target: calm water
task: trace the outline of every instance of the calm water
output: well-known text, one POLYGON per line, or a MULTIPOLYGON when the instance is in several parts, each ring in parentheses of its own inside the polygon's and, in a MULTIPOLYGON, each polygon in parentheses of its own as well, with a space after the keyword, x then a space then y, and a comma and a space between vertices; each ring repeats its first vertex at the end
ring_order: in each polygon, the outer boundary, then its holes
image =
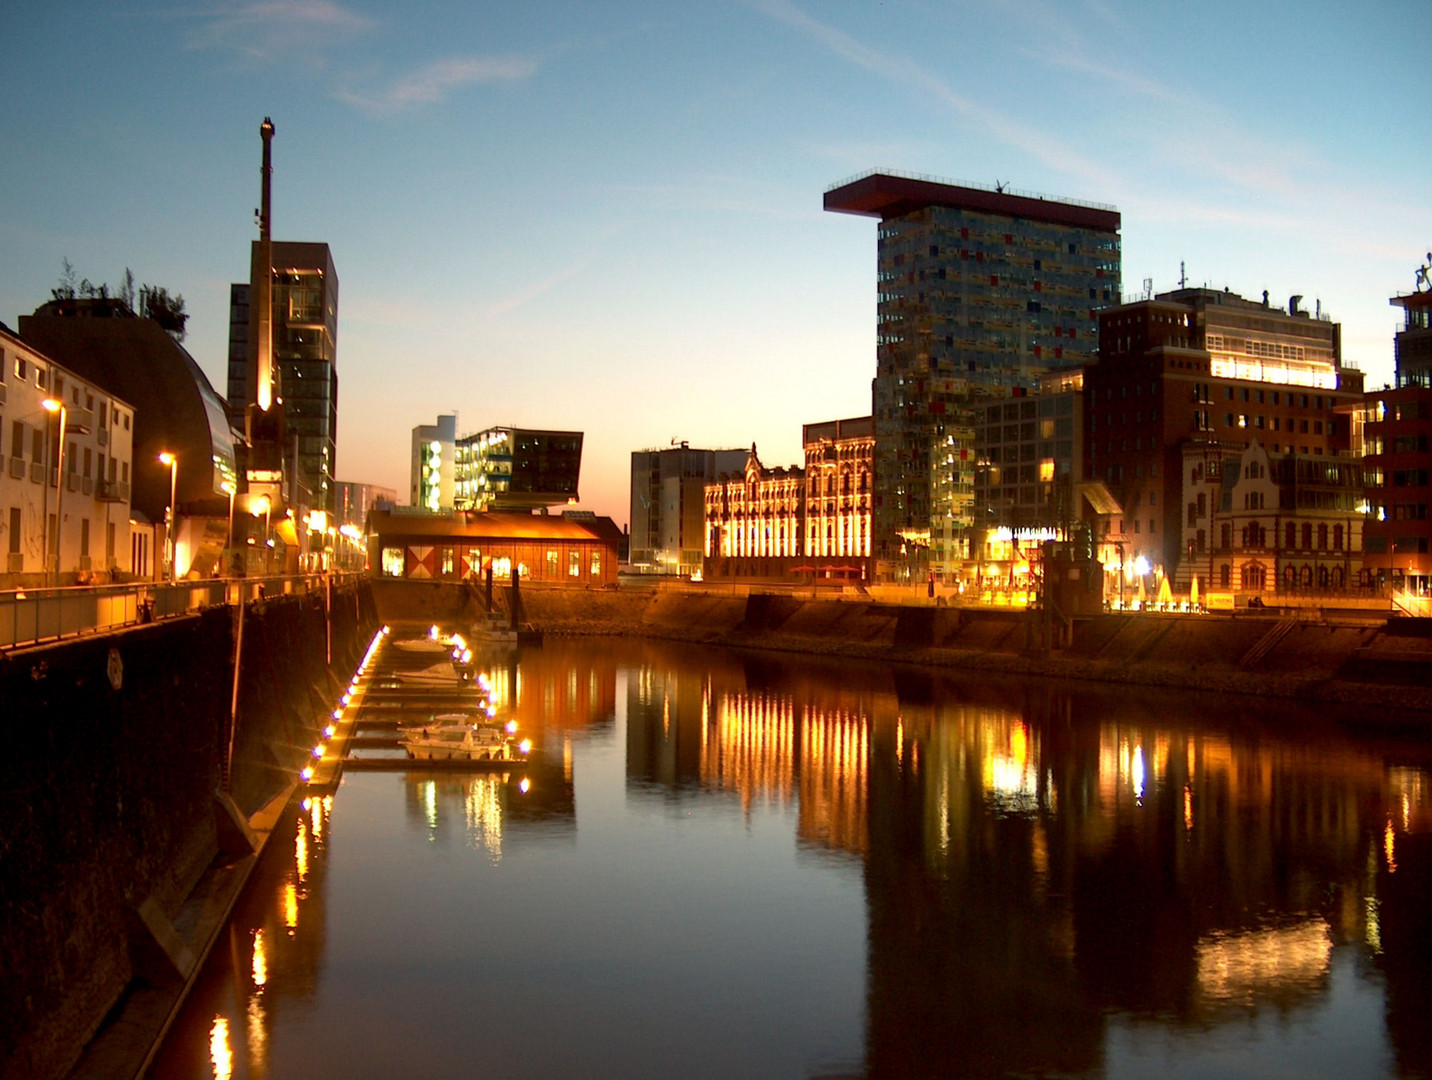
POLYGON ((607 642, 550 644, 490 670, 501 701, 539 744, 529 767, 508 776, 350 772, 334 797, 308 803, 277 836, 158 1064, 158 1077, 843 1077, 847 1076, 1388 1077, 1432 1074, 1432 744, 1363 735, 1347 719, 1264 703, 982 682, 877 668, 607 642))

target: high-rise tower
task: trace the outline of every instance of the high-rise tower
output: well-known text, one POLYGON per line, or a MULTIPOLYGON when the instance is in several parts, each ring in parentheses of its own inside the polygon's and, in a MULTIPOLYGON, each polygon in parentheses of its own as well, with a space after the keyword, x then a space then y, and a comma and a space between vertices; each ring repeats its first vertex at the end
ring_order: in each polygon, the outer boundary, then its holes
POLYGON ((337 400, 336 352, 338 281, 330 249, 325 243, 273 241, 271 229, 271 144, 275 127, 267 117, 260 130, 263 141, 262 205, 257 214, 261 237, 252 244, 250 283, 231 285, 230 352, 228 391, 231 415, 249 436, 251 481, 283 485, 282 500, 334 513, 337 400))
POLYGON ((872 391, 875 432, 875 501, 872 520, 879 574, 884 578, 953 573, 968 554, 977 462, 972 402, 1033 384, 1035 377, 1051 368, 1094 360, 1097 343, 1096 308, 1120 301, 1120 216, 1113 207, 1016 194, 874 171, 827 190, 824 209, 879 218, 877 294, 877 369, 872 391))

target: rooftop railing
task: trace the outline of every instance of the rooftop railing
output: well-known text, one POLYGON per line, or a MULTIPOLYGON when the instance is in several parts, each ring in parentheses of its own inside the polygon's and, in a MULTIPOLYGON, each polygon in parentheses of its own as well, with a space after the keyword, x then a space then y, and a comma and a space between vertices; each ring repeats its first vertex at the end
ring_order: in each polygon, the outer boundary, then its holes
POLYGON ((832 191, 875 175, 885 175, 906 180, 973 189, 987 192, 1043 201, 1054 202, 1117 213, 1117 206, 1098 202, 1058 196, 1011 188, 1005 185, 990 185, 886 168, 877 167, 854 175, 829 186, 826 191, 832 191))

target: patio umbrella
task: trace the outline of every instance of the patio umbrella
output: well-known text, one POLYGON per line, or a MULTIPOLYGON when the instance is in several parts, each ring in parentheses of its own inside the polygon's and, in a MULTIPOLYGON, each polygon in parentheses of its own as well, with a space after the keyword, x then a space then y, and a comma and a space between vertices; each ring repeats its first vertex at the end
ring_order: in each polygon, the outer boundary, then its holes
POLYGON ((1199 583, 1196 574, 1192 579, 1190 595, 1190 607, 1197 607, 1199 599, 1199 583))

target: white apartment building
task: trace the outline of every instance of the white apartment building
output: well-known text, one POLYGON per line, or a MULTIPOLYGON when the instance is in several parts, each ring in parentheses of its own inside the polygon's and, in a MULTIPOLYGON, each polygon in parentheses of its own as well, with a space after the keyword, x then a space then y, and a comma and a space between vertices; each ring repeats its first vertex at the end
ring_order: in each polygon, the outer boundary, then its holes
POLYGON ((134 411, 127 403, 76 376, 8 332, 0 328, 0 553, 0 580, 11 586, 69 585, 112 580, 114 574, 144 573, 149 553, 131 549, 130 501, 134 411))

